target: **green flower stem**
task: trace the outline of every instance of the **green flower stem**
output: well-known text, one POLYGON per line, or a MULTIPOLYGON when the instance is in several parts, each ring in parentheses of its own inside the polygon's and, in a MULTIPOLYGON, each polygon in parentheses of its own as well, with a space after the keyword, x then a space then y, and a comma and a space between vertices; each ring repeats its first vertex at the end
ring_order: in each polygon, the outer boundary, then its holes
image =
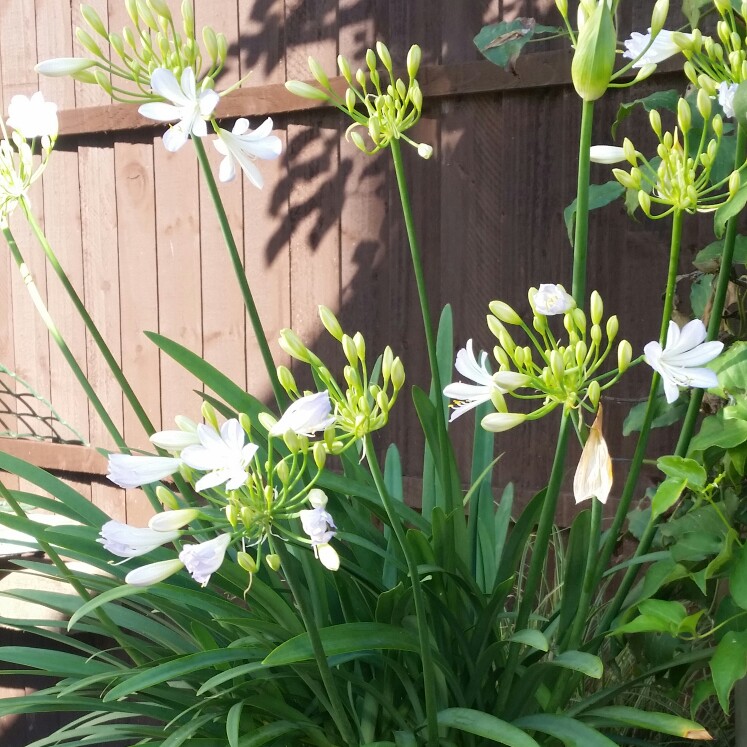
MULTIPOLYGON (((722 257, 707 330, 707 340, 716 340, 721 326, 726 297, 731 276, 733 259, 738 228, 739 214, 727 221, 722 257)), ((680 456, 684 456, 687 452, 692 438, 704 393, 703 389, 693 389, 691 393, 688 409, 686 413, 675 453, 680 456)), ((747 152, 747 127, 739 125, 737 131, 737 137, 735 157, 735 168, 739 168, 744 163, 747 152)))
POLYGON ((24 199, 22 204, 27 220, 46 255, 49 262, 94 341, 141 425, 149 436, 156 432, 154 427, 114 356, 61 265, 41 227, 32 212, 28 202, 24 199))
POLYGON ((331 710, 330 714, 344 742, 350 747, 355 747, 358 743, 353 731, 336 687, 314 618, 307 606, 300 589, 300 585, 293 572, 293 564, 294 560, 283 541, 273 543, 273 548, 280 558, 284 576, 297 605, 303 622, 308 634, 315 660, 328 697, 331 710))
POLYGON ((594 108, 594 101, 584 101, 582 107, 582 114, 580 134, 577 191, 574 242, 572 292, 571 293, 576 302, 577 307, 583 309, 585 302, 586 288, 588 234, 589 192, 590 168, 590 154, 594 108))
POLYGON ((85 393, 114 442, 121 449, 126 450, 127 446, 121 434, 109 415, 105 407, 92 387, 61 334, 50 314, 36 286, 32 275, 9 228, 3 228, 3 234, 32 301, 48 330, 85 393))
MULTIPOLYGON (((141 425, 149 437, 157 431, 144 409, 123 371, 87 310, 82 300, 74 288, 31 209, 29 203, 24 199, 22 204, 26 218, 54 271, 99 350, 141 425)), ((191 494, 191 488, 179 473, 175 473, 172 479, 182 495, 186 498, 191 494)), ((153 508, 161 511, 161 506, 156 497, 152 487, 146 485, 144 489, 153 508)), ((156 448, 159 455, 169 455, 164 449, 156 448)))
MULTIPOLYGON (((84 602, 89 602, 92 597, 88 591, 70 570, 53 547, 45 540, 38 536, 33 537, 40 548, 47 556, 84 602)), ((111 638, 117 642, 125 653, 138 665, 145 663, 145 658, 136 650, 119 640, 120 630, 113 622, 101 607, 95 610, 96 616, 111 638)), ((18 517, 28 520, 29 518, 23 508, 3 482, 0 479, 0 498, 7 502, 18 517)))
MULTIPOLYGON (((731 271, 738 227, 739 214, 727 221, 723 252, 707 332, 707 340, 717 339, 722 319, 731 271)), ((691 393, 689 404, 675 451, 676 456, 685 456, 689 448, 704 393, 703 389, 693 389, 691 393)), ((640 564, 633 564, 628 569, 600 627, 600 632, 605 632, 618 613, 626 597, 633 585, 640 569, 640 564)), ((658 521, 649 521, 634 554, 635 559, 649 552, 658 525, 658 521)), ((738 125, 735 164, 737 168, 744 162, 747 151, 747 128, 738 125)))
POLYGON ((412 260, 423 321, 428 356, 434 390, 436 394, 436 413, 440 453, 437 461, 447 471, 444 475, 444 491, 447 496, 451 496, 453 502, 447 508, 447 513, 461 507, 461 496, 452 495, 452 477, 449 473, 450 460, 448 450, 448 439, 446 419, 442 404, 443 388, 440 377, 436 347, 436 338, 433 326, 421 255, 417 238, 412 208, 405 176, 400 144, 397 139, 393 139, 390 145, 412 260))
POLYGON ((386 487, 383 475, 379 466, 371 436, 369 433, 364 440, 364 448, 374 482, 388 516, 391 527, 402 550, 407 566, 411 582, 417 623, 424 684, 427 733, 427 747, 438 747, 439 743, 436 693, 435 668, 430 645, 428 617, 417 565, 408 549, 405 533, 390 495, 386 487))
POLYGON ((242 295, 246 310, 250 320, 270 381, 278 407, 282 410, 288 405, 288 397, 279 382, 273 357, 247 280, 245 271, 225 210, 204 146, 199 137, 193 137, 192 141, 196 151, 199 163, 215 208, 222 232, 242 295))
MULTIPOLYGON (((654 373, 648 398, 646 410, 638 441, 623 490, 612 525, 602 551, 597 579, 601 579, 601 574, 607 567, 638 483, 639 476, 652 423, 660 375, 654 373)), ((677 209, 673 214, 670 249, 670 255, 665 300, 660 331, 659 341, 663 348, 666 342, 669 322, 672 316, 678 268, 683 224, 683 212, 677 209)), ((619 612, 637 574, 638 567, 634 565, 628 568, 623 579, 607 609, 597 631, 602 634, 607 631, 611 623, 619 612)), ((643 554, 644 538, 642 538, 636 550, 635 558, 643 554)))
MULTIPOLYGON (((563 412, 561 419, 553 464, 532 549, 531 559, 514 627, 517 632, 526 629, 531 614, 534 609, 540 581, 543 574, 563 478, 569 435, 572 429, 571 414, 563 412)), ((517 669, 520 644, 512 643, 507 663, 498 686, 498 704, 497 713, 502 712, 506 705, 512 689, 512 680, 517 669)))

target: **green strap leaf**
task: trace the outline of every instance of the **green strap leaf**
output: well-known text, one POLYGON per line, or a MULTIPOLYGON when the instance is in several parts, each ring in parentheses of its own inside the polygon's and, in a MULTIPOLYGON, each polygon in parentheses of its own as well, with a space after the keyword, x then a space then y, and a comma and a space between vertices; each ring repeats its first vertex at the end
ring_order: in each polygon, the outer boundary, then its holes
POLYGON ((174 660, 158 665, 141 669, 130 675, 104 695, 103 700, 109 702, 116 700, 170 680, 178 679, 197 671, 233 661, 256 659, 256 651, 245 649, 218 649, 180 657, 174 660))
POLYGON ((596 724, 613 726, 620 725, 649 730, 665 734, 698 740, 711 738, 707 731, 698 723, 675 715, 657 712, 650 712, 627 706, 609 706, 595 709, 585 712, 585 716, 593 719, 596 724))
MULTIPOLYGON (((404 650, 417 653, 421 650, 416 636, 400 627, 378 623, 349 623, 319 629, 322 645, 327 656, 334 656, 378 649, 404 650)), ((308 633, 304 633, 285 642, 276 648, 264 659, 263 664, 267 666, 282 666, 310 660, 314 657, 308 633)))
POLYGON ((523 730, 490 714, 467 708, 451 708, 438 712, 437 717, 439 725, 451 728, 485 738, 497 743, 514 747, 539 747, 538 743, 523 730))
POLYGON ((117 586, 110 589, 95 597, 81 606, 73 615, 68 622, 68 632, 82 618, 106 603, 128 596, 132 596, 146 592, 148 589, 145 587, 138 587, 124 584, 126 585, 117 586))
POLYGON ((541 732, 549 735, 561 741, 567 747, 616 747, 615 742, 589 726, 570 717, 547 714, 537 714, 530 716, 524 717, 514 722, 516 726, 541 732))

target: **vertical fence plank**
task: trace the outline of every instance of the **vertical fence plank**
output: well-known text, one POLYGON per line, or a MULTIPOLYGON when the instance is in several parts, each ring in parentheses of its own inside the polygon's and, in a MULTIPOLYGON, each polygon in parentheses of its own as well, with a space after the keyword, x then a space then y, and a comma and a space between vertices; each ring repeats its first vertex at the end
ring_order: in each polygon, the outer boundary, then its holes
MULTIPOLYGON (((117 241, 117 227, 116 194, 114 176, 114 147, 101 137, 81 139, 79 151, 82 229, 82 242, 85 272, 85 303, 94 321, 116 359, 121 361, 121 333, 119 299, 119 259, 117 241)), ((121 430, 123 426, 122 394, 91 337, 87 335, 87 350, 88 376, 117 428, 121 430)), ((90 437, 93 444, 99 446, 113 446, 112 441, 92 407, 90 407, 90 437)))
MULTIPOLYGON (((158 330, 158 300, 156 246, 156 219, 153 168, 153 144, 139 141, 118 141, 114 146, 117 187, 117 240, 121 257, 120 267, 121 340, 123 370, 155 428, 160 428, 159 356, 157 348, 143 335, 144 330, 158 330)), ((124 403, 124 429, 128 444, 142 448, 151 446, 146 434, 129 405, 124 403)))
MULTIPOLYGON (((80 297, 84 297, 81 237, 80 196, 77 150, 57 148, 43 179, 44 214, 50 216, 45 225, 45 233, 70 281, 80 297)), ((51 345, 51 400, 63 416, 87 439, 89 435, 88 410, 87 398, 69 367, 55 345, 51 345)), ((50 0, 36 0, 37 16, 46 20, 37 26, 37 55, 39 60, 72 55, 70 7, 50 0)), ((84 326, 63 288, 49 269, 48 302, 50 311, 77 360, 85 364, 86 346, 84 326)), ((61 111, 75 106, 75 93, 73 79, 40 77, 40 87, 47 100, 54 101, 61 111)))
MULTIPOLYGON (((338 309, 340 292, 339 220, 339 183, 338 179, 339 153, 337 118, 310 115, 304 125, 290 124, 288 130, 290 249, 291 320, 294 329, 304 341, 310 344, 324 332, 316 311, 319 304, 338 309)), ((309 77, 307 58, 312 55, 325 70, 334 70, 337 51, 336 3, 331 0, 316 0, 312 2, 286 0, 287 74, 289 78, 302 79, 309 77)), ((325 332, 319 351, 324 358, 332 346, 325 332)))
MULTIPOLYGON (((246 316, 240 291, 234 279, 234 273, 207 185, 201 175, 199 182, 199 201, 202 285, 202 329, 203 351, 205 358, 242 387, 246 386, 245 321, 246 316)), ((209 0, 195 0, 196 28, 211 26, 225 34, 230 46, 237 47, 239 38, 236 6, 232 4, 216 5, 209 0)), ((243 259, 243 174, 237 165, 237 178, 231 184, 219 184, 220 192, 232 232, 240 254, 243 259)), ((224 88, 234 84, 240 77, 240 66, 237 56, 230 56, 221 76, 219 88, 224 88)), ((203 140, 216 180, 222 156, 216 151, 212 142, 215 138, 212 134, 203 140)), ((233 121, 222 121, 221 126, 229 130, 233 127, 233 121)), ((220 103, 215 114, 220 116, 220 103)))
MULTIPOLYGON (((154 157, 155 177, 159 332, 180 343, 199 355, 202 355, 201 318, 202 296, 200 270, 199 210, 197 162, 191 144, 187 143, 178 153, 168 153, 164 147, 160 136, 154 140, 154 157)), ((198 385, 193 376, 166 355, 161 353, 161 420, 164 428, 171 428, 175 415, 182 414, 199 420, 200 399, 192 393, 198 385)))
MULTIPOLYGON (((275 134, 283 141, 283 153, 278 160, 257 162, 264 179, 264 189, 258 190, 244 179, 243 188, 244 242, 245 264, 251 288, 276 365, 289 365, 290 361, 277 344, 279 330, 290 326, 290 278, 289 223, 287 219, 289 181, 287 169, 287 132, 283 118, 274 117, 275 134)), ((285 9, 283 0, 252 3, 248 12, 240 11, 240 76, 251 74, 245 87, 285 81, 285 61, 283 45, 285 37, 284 20, 285 9)), ((253 329, 247 320, 246 330, 247 389, 254 395, 268 403, 274 399, 253 329)), ((262 119, 250 120, 251 127, 260 126, 262 119)))

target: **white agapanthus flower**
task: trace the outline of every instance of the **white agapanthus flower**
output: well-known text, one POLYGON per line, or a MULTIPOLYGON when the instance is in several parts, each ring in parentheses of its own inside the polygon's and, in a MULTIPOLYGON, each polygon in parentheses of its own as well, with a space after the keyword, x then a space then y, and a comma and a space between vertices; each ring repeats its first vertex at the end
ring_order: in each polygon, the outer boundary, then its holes
POLYGON ((45 100, 42 92, 36 92, 30 97, 19 95, 13 96, 8 107, 8 118, 6 124, 27 139, 31 139, 39 137, 56 138, 59 129, 56 104, 45 100))
POLYGON ((329 570, 335 571, 339 569, 340 561, 338 553, 329 543, 335 535, 336 526, 332 517, 326 509, 327 497, 321 490, 312 490, 309 495, 309 500, 313 508, 299 511, 299 516, 304 532, 310 537, 315 556, 329 570))
POLYGON ((718 101, 722 109, 725 116, 731 118, 735 114, 733 106, 734 97, 739 84, 734 83, 729 83, 724 81, 719 84, 718 91, 718 101))
POLYGON ((259 447, 246 441, 246 434, 236 418, 225 421, 218 433, 211 425, 201 424, 197 426, 197 434, 201 443, 189 446, 181 452, 181 459, 188 467, 207 473, 194 485, 197 492, 225 484, 227 490, 235 490, 244 485, 248 477, 248 467, 259 447))
POLYGON ((149 528, 137 528, 111 519, 103 525, 100 531, 100 537, 96 540, 103 545, 105 549, 113 554, 123 558, 131 558, 140 556, 148 553, 160 546, 176 539, 179 535, 179 531, 159 531, 149 528))
POLYGON ((657 340, 650 342, 644 348, 644 360, 661 376, 667 401, 670 404, 676 401, 679 395, 679 387, 711 388, 718 384, 716 373, 702 366, 717 357, 723 349, 723 343, 716 341, 705 342, 707 332, 703 323, 697 319, 689 322, 680 329, 675 322, 670 321, 665 345, 663 349, 657 340))
POLYGON ((170 457, 129 455, 121 454, 109 454, 107 478, 122 488, 128 489, 138 487, 161 480, 173 474, 178 470, 181 463, 179 459, 170 457))
POLYGON ((213 143, 217 151, 225 157, 220 164, 219 179, 222 183, 232 181, 236 175, 236 164, 237 162, 251 183, 258 188, 263 188, 263 176, 253 161, 257 159, 270 160, 279 157, 282 151, 282 142, 278 136, 271 134, 273 124, 272 119, 268 118, 255 130, 249 129, 249 120, 240 117, 235 123, 231 132, 221 128, 217 131, 218 137, 213 143))
POLYGON ((298 435, 304 435, 310 437, 334 424, 336 418, 332 413, 332 409, 329 393, 327 390, 303 396, 291 404, 279 420, 268 430, 271 436, 283 436, 287 431, 292 431, 298 435))
POLYGON ((575 307, 575 302, 572 296, 565 291, 563 285, 557 284, 540 284, 539 288, 532 298, 533 307, 536 313, 546 316, 562 314, 575 307))
POLYGON ((180 553, 179 558, 195 580, 204 587, 209 581, 210 577, 222 564, 226 551, 231 541, 231 534, 222 534, 215 538, 195 545, 186 544, 180 553))
MULTIPOLYGON (((673 32, 663 29, 658 33, 650 47, 644 52, 651 40, 651 27, 645 35, 639 32, 633 32, 630 38, 624 41, 624 48, 623 57, 636 61, 631 67, 636 68, 641 68, 649 64, 657 64, 681 52, 680 47, 673 42, 673 32)), ((688 33, 682 36, 690 36, 688 33)))
POLYGON ((508 371, 491 374, 487 368, 487 353, 482 351, 478 362, 473 351, 472 338, 466 342, 466 347, 459 350, 456 357, 455 368, 461 375, 474 383, 455 382, 446 386, 443 391, 444 395, 455 402, 451 416, 450 422, 472 409, 489 400, 494 393, 504 394, 528 383, 528 377, 519 373, 508 371))
POLYGON ((164 580, 181 570, 184 566, 181 560, 175 559, 159 561, 140 567, 129 572, 125 577, 125 581, 128 585, 142 587, 149 586, 164 580))
POLYGON ((186 143, 190 136, 204 137, 208 134, 206 120, 210 118, 219 101, 219 96, 213 89, 207 89, 197 93, 194 69, 187 67, 183 71, 179 82, 173 72, 166 68, 158 68, 151 74, 151 87, 154 93, 169 102, 150 102, 140 106, 139 113, 148 118, 163 122, 179 121, 164 134, 163 141, 167 150, 174 152, 178 150, 186 143))

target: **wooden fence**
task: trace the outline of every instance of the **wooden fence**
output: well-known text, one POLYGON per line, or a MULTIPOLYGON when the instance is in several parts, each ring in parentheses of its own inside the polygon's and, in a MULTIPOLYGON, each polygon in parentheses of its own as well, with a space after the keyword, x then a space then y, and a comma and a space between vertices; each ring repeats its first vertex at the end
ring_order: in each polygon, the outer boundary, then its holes
MULTIPOLYGON (((460 346, 470 337, 487 350, 494 344, 484 322, 488 302, 498 297, 526 312, 526 289, 541 282, 569 281, 571 253, 561 213, 574 196, 580 103, 569 83, 569 53, 552 45, 520 59, 515 73, 501 71, 479 57, 471 41, 483 24, 523 14, 554 22, 551 0, 194 0, 198 28, 206 23, 228 34, 231 56, 218 90, 252 71, 245 88, 224 98, 217 112, 222 117, 248 116, 254 127, 270 115, 285 146, 281 160, 259 164, 266 182, 262 192, 239 180, 221 188, 230 219, 244 254, 248 277, 278 362, 286 362, 274 342, 280 329, 291 326, 323 354, 332 354, 315 313, 318 303, 335 309, 345 329, 364 331, 371 351, 389 344, 404 358, 410 384, 427 385, 422 328, 393 175, 386 153, 368 158, 343 139, 347 123, 336 111, 289 95, 283 80, 309 78, 305 59, 311 54, 331 73, 339 52, 358 62, 378 38, 387 41, 395 59, 403 60, 410 43, 419 42, 425 53, 421 81, 428 104, 414 137, 435 146, 434 158, 425 162, 407 147, 405 155, 434 310, 452 304, 460 346)), ((269 388, 193 151, 168 154, 160 141, 164 130, 139 117, 134 107, 113 104, 102 91, 63 79, 38 79, 32 68, 38 60, 81 53, 71 30, 82 21, 78 10, 65 0, 4 0, 0 6, 0 75, 3 112, 14 94, 41 90, 60 105, 62 134, 45 177, 32 193, 33 207, 59 257, 157 426, 169 428, 176 414, 200 417, 196 382, 142 336, 152 329, 191 348, 261 398, 269 400, 269 388)), ((589 288, 599 288, 636 352, 657 334, 667 259, 667 226, 630 220, 618 204, 593 215, 589 288)), ((111 447, 111 442, 35 312, 9 255, 0 256, 0 363, 34 386, 92 446, 111 447)), ((129 443, 143 448, 148 442, 19 215, 11 224, 36 281, 68 343, 129 443)), ((105 462, 90 447, 53 443, 49 421, 36 422, 38 441, 3 439, 0 448, 61 473, 113 517, 139 524, 150 512, 138 491, 121 491, 105 482, 105 462)), ((555 425, 551 418, 497 438, 499 484, 513 479, 523 495, 541 486, 546 478, 555 425)), ((643 370, 626 379, 606 408, 613 451, 621 468, 631 447, 616 434, 632 401, 645 396, 648 376, 643 370)), ((414 476, 423 447, 407 396, 380 441, 401 444, 407 473, 414 476)), ((28 425, 14 380, 7 380, 10 393, 0 394, 0 430, 22 430, 28 425)), ((624 91, 597 107, 595 142, 610 142, 609 128, 620 102, 632 97, 624 91)), ((89 0, 114 31, 129 23, 122 0, 89 0)), ((649 26, 650 2, 624 3, 623 30, 649 26)), ((474 421, 466 416, 453 427, 465 453, 474 421)), ((665 83, 681 86, 679 77, 659 75, 653 84, 636 87, 635 98, 665 83)), ((684 256, 699 247, 697 226, 687 234, 684 256)), ((626 131, 641 134, 645 117, 634 116, 626 131)), ((608 167, 594 167, 593 180, 608 181, 608 167)))

